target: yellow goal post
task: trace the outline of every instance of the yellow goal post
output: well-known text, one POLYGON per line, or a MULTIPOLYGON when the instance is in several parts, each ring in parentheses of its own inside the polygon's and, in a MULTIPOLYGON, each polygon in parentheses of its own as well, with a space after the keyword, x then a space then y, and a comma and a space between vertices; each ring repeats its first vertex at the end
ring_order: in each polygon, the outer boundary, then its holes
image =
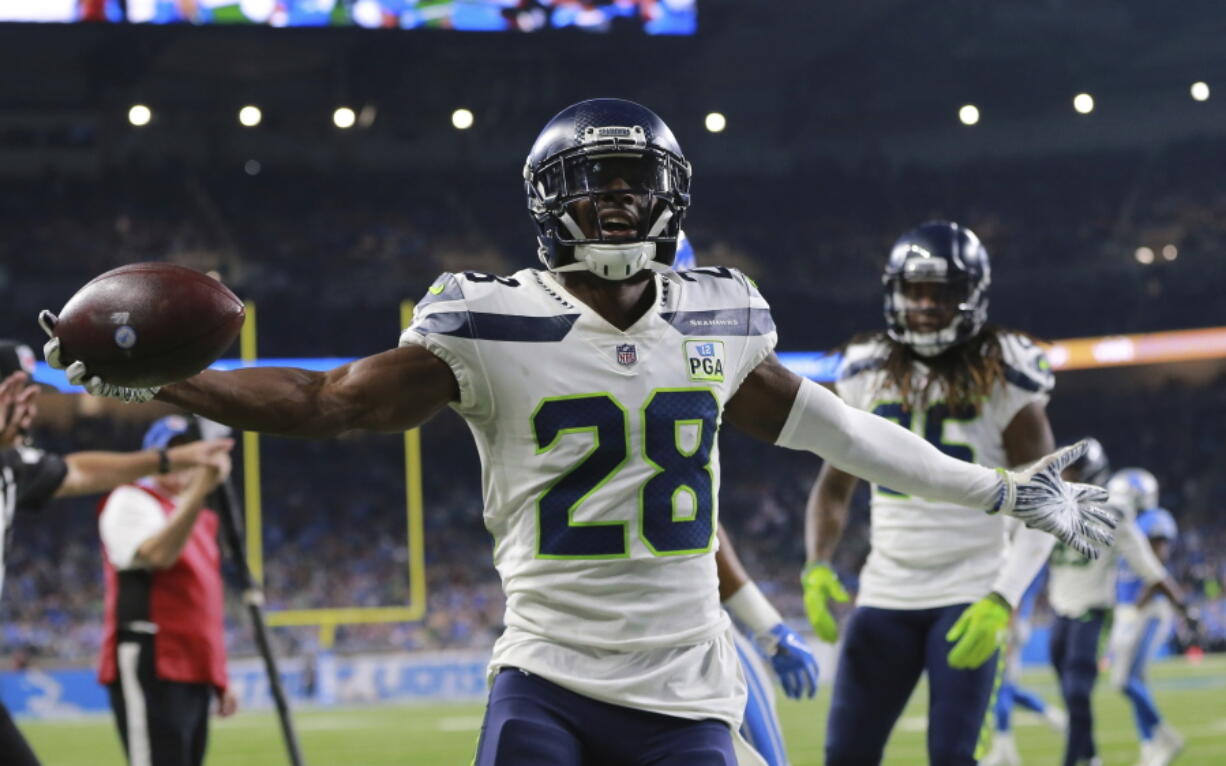
MULTIPOLYGON (((273 626, 318 626, 321 647, 330 648, 334 642, 336 629, 339 625, 419 621, 424 617, 426 610, 426 590, 420 428, 404 432, 405 505, 407 516, 406 539, 409 586, 408 604, 371 607, 335 607, 282 610, 266 609, 268 623, 273 626)), ((247 431, 242 434, 243 455, 246 555, 253 579, 263 585, 263 562, 260 442, 259 433, 247 431)), ((257 312, 254 302, 246 302, 246 319, 240 335, 240 357, 245 364, 257 361, 257 312)), ((407 327, 412 319, 414 304, 411 300, 400 304, 400 329, 407 327)))

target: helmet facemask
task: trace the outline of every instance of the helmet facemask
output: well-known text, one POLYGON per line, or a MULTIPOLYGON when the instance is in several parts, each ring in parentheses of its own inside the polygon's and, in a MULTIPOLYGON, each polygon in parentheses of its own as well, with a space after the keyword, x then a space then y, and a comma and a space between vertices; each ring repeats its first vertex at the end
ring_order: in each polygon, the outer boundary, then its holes
POLYGON ((531 213, 540 231, 541 260, 554 271, 589 271, 607 280, 623 280, 646 268, 666 271, 675 253, 680 226, 689 202, 690 167, 684 159, 646 141, 642 128, 588 127, 580 144, 547 158, 536 167, 525 166, 524 173, 531 213))
POLYGON ((885 276, 885 310, 889 337, 908 346, 921 357, 934 357, 978 334, 986 321, 987 315, 989 279, 973 280, 965 273, 950 274, 946 260, 918 255, 906 261, 901 272, 885 276))

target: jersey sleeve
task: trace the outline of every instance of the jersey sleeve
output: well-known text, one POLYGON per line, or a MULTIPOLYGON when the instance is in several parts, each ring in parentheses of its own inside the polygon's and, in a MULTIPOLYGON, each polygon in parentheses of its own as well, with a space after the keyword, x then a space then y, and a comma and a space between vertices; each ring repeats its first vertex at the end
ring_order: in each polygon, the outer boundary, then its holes
POLYGON ((767 359, 776 348, 778 336, 769 305, 761 293, 755 281, 737 269, 732 272, 743 282, 748 294, 748 304, 747 308, 749 316, 747 341, 743 354, 743 363, 738 371, 737 387, 757 366, 767 359))
POLYGON ((871 409, 873 390, 874 371, 880 369, 884 364, 886 351, 875 343, 855 343, 847 346, 840 364, 835 389, 839 396, 850 405, 863 410, 871 409))
POLYGON ((100 536, 105 554, 113 566, 119 570, 133 569, 137 551, 144 542, 165 527, 167 519, 159 503, 147 493, 135 487, 121 486, 112 492, 107 499, 98 520, 100 536))
POLYGON ((1154 552, 1148 540, 1137 523, 1126 517, 1117 527, 1115 547, 1131 569, 1147 584, 1159 581, 1165 577, 1165 569, 1154 552))
POLYGON ((67 474, 67 465, 60 456, 29 447, 19 447, 5 451, 3 462, 5 466, 13 471, 16 489, 16 508, 20 511, 38 511, 52 498, 63 482, 67 474))
POLYGON ((486 419, 492 415, 492 397, 490 396, 478 345, 473 337, 471 316, 462 278, 457 274, 443 273, 416 305, 411 325, 400 335, 399 346, 416 345, 421 346, 448 364, 457 380, 460 394, 459 402, 452 405, 459 414, 470 419, 486 419))
POLYGON ((1003 379, 998 390, 998 395, 990 398, 989 410, 994 423, 1003 431, 1023 408, 1033 403, 1045 406, 1049 400, 1055 383, 1054 375, 1045 352, 1037 343, 1022 335, 1007 333, 1000 336, 1003 366, 1003 379))

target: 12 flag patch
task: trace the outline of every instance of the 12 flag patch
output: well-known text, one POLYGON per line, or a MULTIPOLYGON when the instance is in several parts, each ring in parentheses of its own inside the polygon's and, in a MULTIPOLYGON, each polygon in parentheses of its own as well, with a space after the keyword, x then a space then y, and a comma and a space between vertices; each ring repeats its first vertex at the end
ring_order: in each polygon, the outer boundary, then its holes
POLYGON ((724 342, 717 340, 687 340, 684 345, 685 351, 685 359, 690 380, 706 382, 723 382, 725 373, 725 363, 724 342))

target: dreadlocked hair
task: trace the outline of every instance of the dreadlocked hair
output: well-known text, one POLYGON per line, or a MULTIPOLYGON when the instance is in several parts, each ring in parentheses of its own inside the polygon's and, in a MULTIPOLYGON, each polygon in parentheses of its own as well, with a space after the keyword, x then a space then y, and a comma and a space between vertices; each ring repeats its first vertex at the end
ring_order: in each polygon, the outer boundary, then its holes
POLYGON ((988 323, 975 337, 954 346, 934 357, 924 357, 916 353, 908 346, 892 339, 882 332, 865 333, 853 338, 849 344, 874 340, 884 342, 889 351, 881 369, 884 373, 882 388, 892 386, 898 389, 904 411, 923 409, 930 400, 929 392, 939 383, 947 406, 953 410, 978 410, 980 403, 989 396, 996 385, 1004 379, 1006 367, 1000 337, 1011 334, 1023 336, 1037 342, 1037 338, 1029 334, 988 323), (926 376, 916 366, 917 361, 929 370, 926 376))

